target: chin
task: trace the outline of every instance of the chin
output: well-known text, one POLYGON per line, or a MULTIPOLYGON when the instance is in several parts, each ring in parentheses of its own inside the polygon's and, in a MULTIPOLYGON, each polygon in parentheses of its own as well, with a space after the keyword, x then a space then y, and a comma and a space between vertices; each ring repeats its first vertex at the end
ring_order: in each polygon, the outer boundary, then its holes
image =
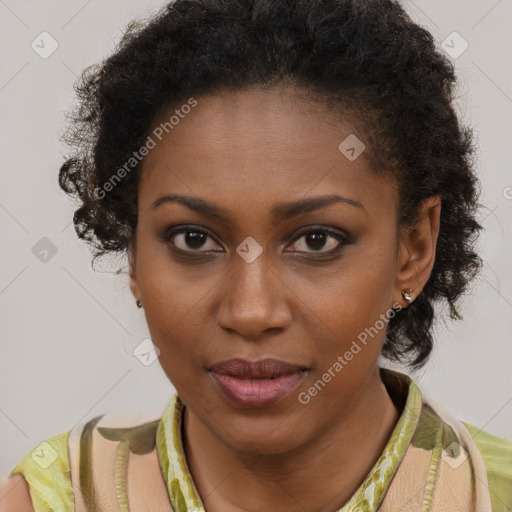
POLYGON ((253 435, 242 435, 234 439, 231 437, 225 440, 226 445, 231 449, 241 455, 252 456, 278 456, 291 452, 301 444, 287 433, 283 433, 279 436, 270 438, 266 433, 256 433, 253 435))
POLYGON ((220 417, 219 422, 224 426, 219 432, 217 422, 209 425, 224 445, 241 454, 252 455, 278 455, 290 452, 307 442, 307 433, 304 428, 304 424, 300 422, 296 424, 290 421, 289 415, 285 426, 283 419, 278 417, 272 420, 253 417, 238 421, 234 418, 220 417))

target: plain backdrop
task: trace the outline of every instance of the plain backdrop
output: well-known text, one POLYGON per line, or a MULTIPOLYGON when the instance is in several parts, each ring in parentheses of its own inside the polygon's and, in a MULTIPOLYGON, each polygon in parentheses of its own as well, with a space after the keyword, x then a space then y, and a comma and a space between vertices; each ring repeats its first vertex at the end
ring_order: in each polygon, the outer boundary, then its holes
MULTIPOLYGON (((110 54, 130 19, 149 16, 163 4, 154 0, 78 0, 56 1, 0 0, 0 106, 1 118, 0 149, 0 480, 28 452, 46 438, 69 429, 79 422, 107 412, 160 416, 174 391, 157 362, 147 367, 133 356, 133 350, 148 334, 142 310, 136 308, 124 273, 113 275, 107 271, 124 266, 124 261, 113 262, 102 271, 92 271, 89 248, 77 238, 72 223, 73 205, 57 186, 57 174, 67 148, 59 141, 64 125, 64 113, 74 100, 73 83, 84 68, 110 54), (51 44, 59 45, 49 57, 43 59, 40 52, 52 50, 51 44)), ((488 207, 479 217, 486 230, 478 245, 486 266, 462 305, 463 321, 437 324, 435 353, 426 368, 412 375, 426 394, 456 418, 471 423, 495 435, 512 439, 512 264, 512 220, 511 127, 512 96, 511 67, 512 2, 508 0, 426 0, 408 1, 403 3, 413 19, 430 30, 441 48, 451 52, 460 80, 457 110, 464 122, 474 125, 479 147, 478 169, 482 184, 482 202, 488 207)))

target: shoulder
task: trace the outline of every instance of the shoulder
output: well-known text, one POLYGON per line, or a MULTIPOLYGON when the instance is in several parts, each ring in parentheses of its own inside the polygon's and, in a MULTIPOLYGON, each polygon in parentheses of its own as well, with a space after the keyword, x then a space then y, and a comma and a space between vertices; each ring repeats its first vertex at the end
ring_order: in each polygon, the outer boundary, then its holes
POLYGON ((167 493, 160 470, 156 449, 156 432, 162 416, 110 412, 79 423, 70 430, 48 437, 23 456, 16 466, 12 469, 6 482, 0 482, 0 512, 74 512, 77 504, 89 510, 111 510, 119 498, 127 499, 129 494, 146 491, 138 487, 143 484, 152 491, 158 491, 165 498, 167 493), (128 466, 130 466, 130 492, 128 492, 128 466), (147 476, 154 482, 150 486, 146 480, 147 476), (1 499, 8 494, 9 498, 1 499))
POLYGON ((28 484, 22 475, 17 474, 10 477, 0 485, 0 512, 34 512, 28 484))
MULTIPOLYGON (((19 512, 32 511, 61 510, 65 512, 68 508, 73 499, 70 477, 68 451, 68 441, 69 431, 51 436, 40 443, 24 456, 11 471, 9 480, 5 483, 5 492, 10 496, 2 501, 2 506, 7 506, 14 511, 13 507, 22 507, 19 512)), ((0 512, 3 510, 0 505, 0 512)))
POLYGON ((499 437, 495 436, 468 423, 462 422, 469 432, 481 454, 486 468, 491 496, 495 500, 505 504, 508 508, 512 508, 512 441, 499 437))

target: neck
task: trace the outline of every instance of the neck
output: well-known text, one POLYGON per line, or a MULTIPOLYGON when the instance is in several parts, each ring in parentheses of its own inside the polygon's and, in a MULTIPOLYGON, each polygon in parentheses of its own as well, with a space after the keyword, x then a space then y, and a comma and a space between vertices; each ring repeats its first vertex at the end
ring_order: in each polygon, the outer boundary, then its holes
POLYGON ((313 439, 290 452, 276 455, 267 455, 236 452, 221 442, 186 407, 183 422, 183 443, 186 459, 195 484, 207 509, 212 512, 221 511, 225 512, 269 509, 283 509, 291 512, 308 510, 321 512, 340 508, 351 498, 381 454, 399 418, 399 413, 382 382, 377 368, 369 377, 362 392, 355 400, 349 413, 343 410, 344 414, 313 439))

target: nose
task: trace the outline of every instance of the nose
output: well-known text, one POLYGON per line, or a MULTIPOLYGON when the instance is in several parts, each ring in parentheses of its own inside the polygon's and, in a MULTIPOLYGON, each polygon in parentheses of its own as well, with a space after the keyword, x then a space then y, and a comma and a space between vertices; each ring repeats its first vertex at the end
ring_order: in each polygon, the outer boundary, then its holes
POLYGON ((249 263, 237 255, 234 258, 233 266, 224 278, 221 301, 217 314, 218 325, 227 330, 235 332, 244 338, 256 341, 271 331, 279 331, 286 330, 290 325, 292 317, 290 309, 289 299, 291 292, 284 281, 277 268, 270 266, 264 252, 254 261, 249 263))

